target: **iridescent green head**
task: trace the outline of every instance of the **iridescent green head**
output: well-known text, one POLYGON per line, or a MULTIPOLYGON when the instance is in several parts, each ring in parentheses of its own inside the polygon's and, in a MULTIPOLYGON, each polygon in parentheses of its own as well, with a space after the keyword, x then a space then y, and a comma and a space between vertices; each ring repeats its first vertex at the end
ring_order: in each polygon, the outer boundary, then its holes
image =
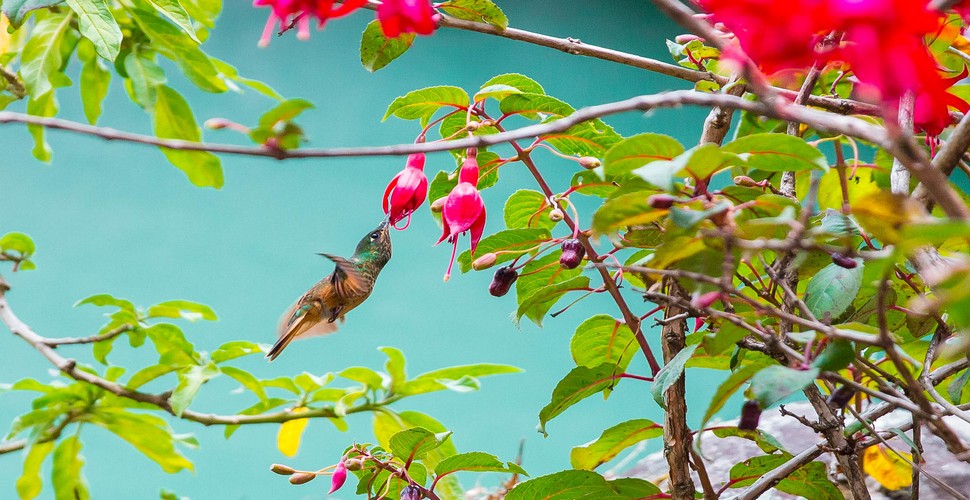
POLYGON ((376 228, 363 237, 357 246, 355 251, 354 258, 357 262, 365 263, 372 263, 382 267, 391 259, 391 252, 390 225, 386 219, 376 228))

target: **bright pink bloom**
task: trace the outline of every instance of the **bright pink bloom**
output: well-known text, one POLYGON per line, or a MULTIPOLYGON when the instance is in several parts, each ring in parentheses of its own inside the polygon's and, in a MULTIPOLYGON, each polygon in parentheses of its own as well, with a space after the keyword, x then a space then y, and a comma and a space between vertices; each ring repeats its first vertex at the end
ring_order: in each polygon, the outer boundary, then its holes
POLYGON ((483 233, 486 216, 486 211, 481 197, 477 187, 479 175, 479 168, 476 157, 478 151, 474 148, 469 148, 459 174, 459 182, 447 197, 442 213, 443 233, 437 244, 447 239, 453 244, 452 254, 445 280, 449 279, 456 254, 458 236, 465 231, 471 230, 471 253, 474 254, 483 233))
POLYGON ((385 191, 383 199, 383 211, 389 215, 390 223, 393 227, 407 216, 409 222, 399 230, 409 226, 411 214, 426 200, 428 189, 428 180, 424 173, 425 155, 424 153, 410 155, 407 160, 405 169, 398 173, 391 181, 385 191))
POLYGON ((431 35, 437 26, 440 15, 436 13, 431 4, 428 0, 383 0, 377 9, 377 17, 380 22, 384 35, 389 38, 394 38, 404 33, 415 33, 425 35, 431 35))
POLYGON ((332 474, 331 483, 331 488, 328 494, 331 494, 341 488, 345 482, 347 477, 347 470, 345 464, 345 459, 342 459, 336 466, 332 474))
POLYGON ((295 23, 298 30, 297 37, 302 40, 308 39, 310 34, 310 17, 316 17, 318 21, 318 28, 322 28, 328 19, 341 17, 349 14, 366 4, 368 0, 346 0, 335 6, 336 0, 254 0, 253 4, 256 8, 269 6, 272 10, 259 43, 260 47, 268 45, 277 24, 282 32, 288 29, 295 23))

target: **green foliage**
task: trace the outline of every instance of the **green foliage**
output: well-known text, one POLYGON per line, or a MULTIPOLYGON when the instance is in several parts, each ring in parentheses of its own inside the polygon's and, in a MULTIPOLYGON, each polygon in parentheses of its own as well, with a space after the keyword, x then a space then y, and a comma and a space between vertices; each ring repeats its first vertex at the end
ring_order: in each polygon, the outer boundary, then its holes
POLYGON ((858 266, 848 269, 834 263, 830 264, 817 273, 810 281, 805 292, 805 303, 814 316, 821 318, 837 318, 849 307, 861 287, 864 265, 858 260, 858 266))
POLYGON ((445 86, 439 86, 416 90, 395 99, 388 108, 383 118, 385 121, 388 117, 393 116, 406 120, 420 120, 421 126, 426 126, 434 114, 443 107, 451 107, 462 110, 466 109, 469 104, 469 96, 464 90, 457 87, 445 86))
POLYGON ((805 370, 798 370, 777 365, 766 367, 755 374, 751 381, 750 391, 754 399, 758 401, 761 408, 768 408, 781 400, 813 383, 820 373, 820 369, 816 367, 805 370))
POLYGON ((671 359, 655 377, 651 390, 654 400, 663 408, 667 408, 666 399, 666 394, 669 388, 673 386, 682 375, 687 362, 699 345, 698 343, 684 348, 671 359))
MULTIPOLYGON (((805 498, 839 500, 844 498, 840 490, 828 479, 825 464, 821 462, 812 462, 803 467, 796 470, 779 481, 776 487, 780 491, 805 498)), ((735 465, 731 470, 732 488, 738 488, 750 485, 764 474, 778 467, 792 458, 790 453, 781 453, 750 458, 735 465)))
POLYGON ((460 19, 490 24, 500 29, 504 29, 508 27, 508 19, 501 9, 490 0, 450 0, 439 5, 439 7, 451 16, 460 19))
POLYGON ((605 430, 598 439, 584 446, 573 448, 570 455, 570 461, 573 468, 592 470, 618 456, 623 450, 648 439, 659 437, 663 435, 663 427, 649 420, 643 419, 635 419, 618 424, 605 430))
POLYGON ((582 470, 568 470, 529 480, 515 487, 505 498, 509 500, 527 500, 550 499, 564 500, 570 498, 594 498, 608 500, 630 500, 650 497, 662 493, 655 485, 641 479, 627 478, 608 480, 595 472, 582 470))
POLYGON ((543 407, 539 414, 540 425, 538 430, 546 435, 545 428, 546 423, 580 401, 592 395, 613 387, 618 381, 616 368, 613 363, 604 363, 594 367, 579 366, 573 369, 558 383, 553 392, 550 403, 543 407))
POLYGON ((370 73, 381 69, 405 53, 413 44, 415 37, 414 33, 404 33, 396 38, 388 39, 384 35, 379 21, 375 20, 369 23, 362 34, 360 50, 361 63, 370 73))

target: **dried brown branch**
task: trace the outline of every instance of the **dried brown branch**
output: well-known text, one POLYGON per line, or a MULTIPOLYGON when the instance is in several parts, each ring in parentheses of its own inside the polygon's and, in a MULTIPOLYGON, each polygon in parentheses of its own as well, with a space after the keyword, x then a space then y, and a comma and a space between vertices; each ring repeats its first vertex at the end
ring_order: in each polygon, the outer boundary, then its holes
MULTIPOLYGON (((686 389, 684 377, 682 373, 677 381, 667 390, 664 396, 667 406, 664 416, 664 454, 669 467, 670 497, 675 500, 689 500, 694 498, 696 490, 690 473, 689 464, 692 445, 692 436, 687 421, 686 389)), ((685 346, 686 322, 683 318, 678 320, 665 322, 661 334, 661 339, 664 361, 668 364, 685 346)), ((687 295, 674 278, 666 277, 663 282, 668 295, 683 299, 687 295)), ((664 312, 664 317, 669 319, 681 315, 685 311, 673 304, 668 304, 664 312)))

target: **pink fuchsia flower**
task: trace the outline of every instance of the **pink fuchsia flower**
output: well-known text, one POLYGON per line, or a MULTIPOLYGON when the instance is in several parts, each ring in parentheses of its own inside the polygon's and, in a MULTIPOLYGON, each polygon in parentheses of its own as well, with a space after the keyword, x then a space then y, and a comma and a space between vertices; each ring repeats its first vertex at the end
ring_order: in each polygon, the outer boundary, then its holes
POLYGON ((466 231, 471 231, 471 252, 473 256, 483 233, 486 217, 486 211, 481 197, 477 187, 479 175, 479 167, 477 161, 477 149, 470 147, 467 151, 467 156, 459 172, 459 182, 447 197, 442 211, 443 233, 437 244, 447 239, 454 245, 449 266, 444 278, 447 282, 450 276, 456 254, 458 236, 466 231))
POLYGON ((428 0, 383 0, 377 9, 377 17, 380 22, 384 35, 389 38, 395 38, 404 33, 415 33, 425 35, 431 35, 437 26, 440 15, 436 13, 431 4, 428 0))
POLYGON ((408 221, 402 229, 406 228, 409 224, 411 214, 425 201, 428 191, 428 181, 424 172, 425 156, 422 152, 408 156, 405 168, 394 177, 386 188, 383 199, 383 210, 389 217, 390 224, 396 228, 396 224, 406 217, 408 221))
POLYGON ((345 465, 345 458, 342 458, 340 462, 336 466, 332 474, 331 481, 331 488, 327 494, 331 494, 341 488, 345 482, 347 477, 347 469, 345 465))
POLYGON ((254 0, 253 5, 257 7, 270 7, 272 11, 270 15, 259 42, 259 46, 265 46, 269 44, 274 29, 279 25, 281 32, 290 29, 295 22, 298 31, 297 38, 303 40, 308 39, 310 34, 310 17, 316 17, 318 21, 318 27, 322 28, 328 19, 341 17, 349 14, 366 4, 368 0, 346 0, 335 6, 335 0, 254 0))

